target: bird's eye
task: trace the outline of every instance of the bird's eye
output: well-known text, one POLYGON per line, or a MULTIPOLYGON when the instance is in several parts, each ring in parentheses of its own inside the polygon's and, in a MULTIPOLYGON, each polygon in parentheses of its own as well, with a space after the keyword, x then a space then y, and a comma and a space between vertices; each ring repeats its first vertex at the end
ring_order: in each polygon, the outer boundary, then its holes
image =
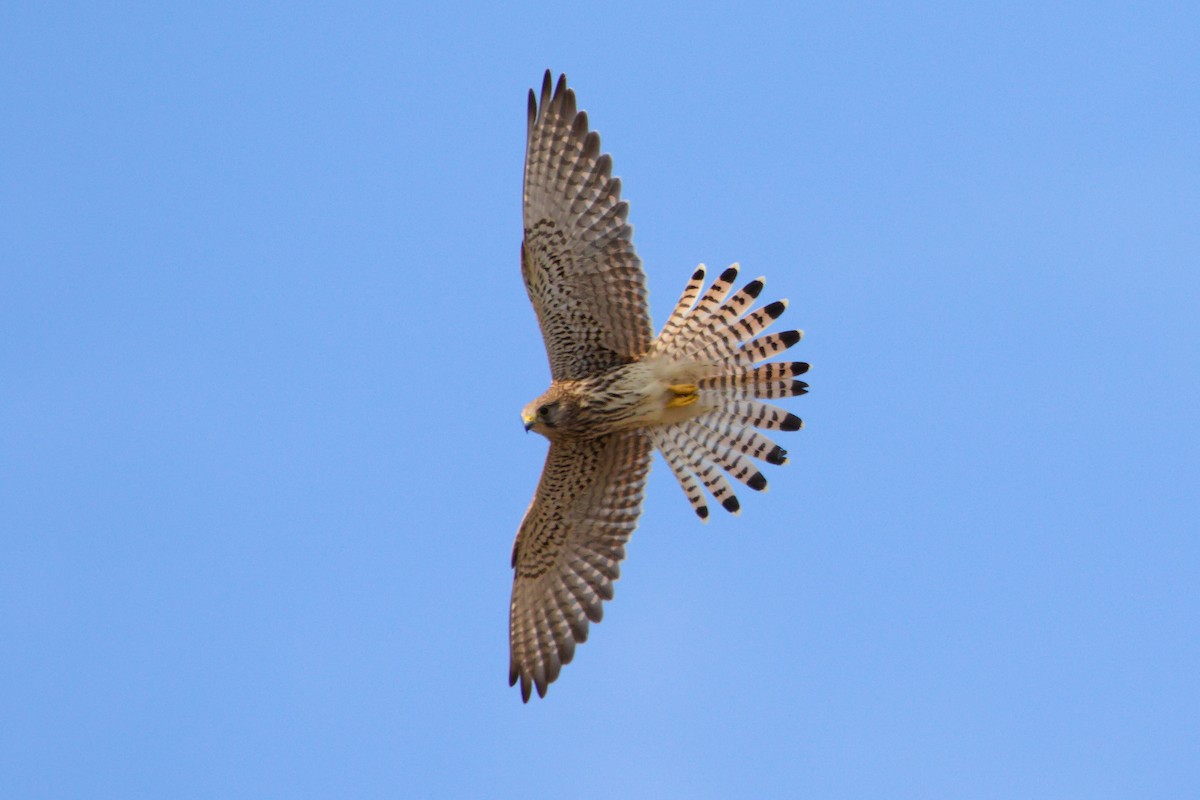
POLYGON ((544 419, 548 418, 549 414, 550 407, 547 405, 545 405, 538 408, 537 415, 539 419, 544 419))

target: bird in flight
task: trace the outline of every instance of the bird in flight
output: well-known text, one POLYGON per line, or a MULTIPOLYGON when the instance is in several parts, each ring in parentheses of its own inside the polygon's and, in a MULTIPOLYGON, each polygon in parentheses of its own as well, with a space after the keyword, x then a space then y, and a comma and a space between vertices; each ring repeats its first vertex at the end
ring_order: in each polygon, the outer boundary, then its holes
POLYGON ((602 602, 611 599, 627 543, 638 522, 652 454, 657 449, 673 472, 695 513, 704 521, 709 515, 708 496, 734 515, 741 508, 729 478, 759 492, 768 486, 756 462, 785 465, 788 454, 760 430, 796 431, 802 427, 800 418, 766 401, 805 394, 808 384, 795 378, 809 370, 804 362, 767 361, 800 341, 800 330, 763 334, 787 307, 785 299, 754 307, 765 282, 760 277, 734 291, 738 267, 732 265, 706 286, 704 265, 695 270, 660 334, 653 337, 644 275, 611 162, 562 74, 556 84, 547 70, 539 97, 530 90, 523 198, 522 276, 543 335, 552 377, 550 388, 522 410, 524 426, 547 437, 551 443, 536 493, 520 525, 512 551, 514 580, 510 610, 510 686, 519 682, 522 699, 527 702, 534 687, 542 697, 602 614, 602 602))

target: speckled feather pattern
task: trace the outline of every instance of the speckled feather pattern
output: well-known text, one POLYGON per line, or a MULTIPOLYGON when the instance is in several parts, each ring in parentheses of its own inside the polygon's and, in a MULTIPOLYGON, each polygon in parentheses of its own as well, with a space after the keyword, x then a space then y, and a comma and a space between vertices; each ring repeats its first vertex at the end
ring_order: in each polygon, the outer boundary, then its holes
POLYGON ((586 113, 577 111, 574 93, 561 76, 553 90, 549 72, 542 85, 540 105, 530 91, 524 194, 524 239, 522 247, 522 270, 526 288, 540 322, 554 380, 579 379, 633 360, 648 351, 652 336, 644 273, 632 242, 632 229, 627 221, 628 205, 620 199, 620 180, 611 176, 611 157, 601 154, 599 135, 589 131, 586 113))
POLYGON ((589 622, 600 622, 603 600, 611 599, 627 541, 637 525, 652 449, 648 436, 633 430, 588 440, 568 439, 552 443, 535 496, 521 524, 513 555, 515 577, 510 613, 510 683, 520 681, 523 697, 528 698, 533 685, 541 695, 573 656, 575 643, 587 639, 589 622))

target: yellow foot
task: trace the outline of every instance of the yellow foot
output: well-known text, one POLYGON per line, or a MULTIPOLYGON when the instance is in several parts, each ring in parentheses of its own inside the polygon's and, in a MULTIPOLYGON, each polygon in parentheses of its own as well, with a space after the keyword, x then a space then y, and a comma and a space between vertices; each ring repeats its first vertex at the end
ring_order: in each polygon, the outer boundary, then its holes
POLYGON ((695 384, 678 384, 676 385, 670 385, 668 388, 674 396, 667 403, 666 408, 683 407, 693 404, 699 399, 698 388, 695 384))

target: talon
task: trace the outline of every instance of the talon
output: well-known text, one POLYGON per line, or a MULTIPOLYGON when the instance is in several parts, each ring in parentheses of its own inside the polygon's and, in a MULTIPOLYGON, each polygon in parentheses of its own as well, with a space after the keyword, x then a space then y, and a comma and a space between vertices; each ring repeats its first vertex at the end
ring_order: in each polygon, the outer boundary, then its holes
POLYGON ((667 403, 666 408, 684 407, 693 404, 699 399, 698 388, 695 384, 679 384, 667 386, 674 396, 667 403))

